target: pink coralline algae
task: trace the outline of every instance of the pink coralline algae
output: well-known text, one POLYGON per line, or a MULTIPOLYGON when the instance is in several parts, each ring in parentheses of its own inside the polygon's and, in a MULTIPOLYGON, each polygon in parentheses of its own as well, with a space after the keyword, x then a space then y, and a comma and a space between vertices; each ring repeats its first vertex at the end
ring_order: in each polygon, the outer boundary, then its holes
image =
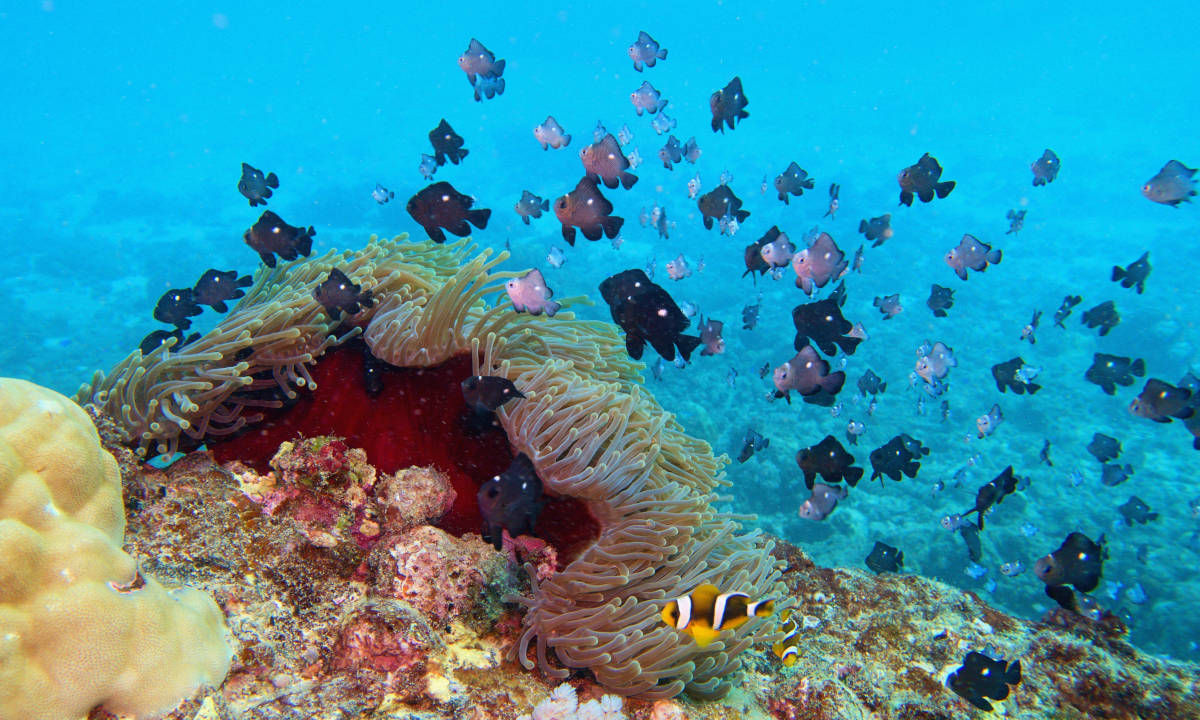
POLYGON ((360 671, 366 669, 391 677, 416 670, 424 674, 426 657, 442 645, 436 632, 411 608, 399 602, 383 600, 364 600, 347 609, 337 630, 337 637, 332 649, 331 668, 338 671, 360 671))
POLYGON ((419 526, 387 539, 373 552, 373 563, 376 567, 376 588, 380 593, 406 602, 428 617, 440 623, 462 616, 494 615, 508 577, 505 558, 477 535, 469 534, 461 538, 456 538, 433 526, 419 526))
POLYGON ((390 475, 386 475, 377 483, 376 496, 382 509, 381 521, 389 532, 397 532, 423 524, 434 524, 449 511, 456 499, 456 492, 446 476, 430 468, 407 468, 390 475))
POLYGON ((351 540, 363 549, 369 549, 384 535, 397 533, 426 522, 436 522, 454 502, 455 492, 443 475, 430 468, 406 468, 392 475, 379 476, 362 449, 348 447, 342 439, 334 437, 313 437, 283 443, 270 462, 272 470, 263 477, 239 462, 230 463, 229 469, 238 479, 246 496, 260 505, 266 515, 285 515, 295 521, 303 534, 314 546, 331 548, 351 540))
POLYGON ((523 535, 513 538, 506 533, 503 540, 503 550, 511 563, 519 567, 529 563, 534 569, 536 580, 540 583, 552 577, 557 570, 558 557, 556 549, 541 539, 528 535, 523 535))

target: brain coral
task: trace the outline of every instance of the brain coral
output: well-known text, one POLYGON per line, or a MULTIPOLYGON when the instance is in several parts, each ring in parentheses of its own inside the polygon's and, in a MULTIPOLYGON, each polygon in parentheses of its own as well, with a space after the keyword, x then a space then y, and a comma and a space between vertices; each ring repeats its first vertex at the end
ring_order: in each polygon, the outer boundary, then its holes
POLYGON ((58 720, 81 717, 98 705, 117 713, 143 715, 170 708, 202 684, 222 681, 231 660, 221 612, 209 596, 192 590, 168 592, 152 578, 142 576, 121 547, 125 523, 116 460, 100 446, 96 430, 81 408, 57 393, 21 380, 0 379, 0 720, 58 720))
POLYGON ((740 652, 767 633, 766 623, 748 623, 704 648, 660 620, 663 604, 705 582, 757 596, 780 596, 779 569, 764 538, 743 532, 736 519, 713 509, 725 459, 714 457, 709 445, 685 434, 677 422, 639 385, 641 364, 630 361, 612 324, 580 321, 567 311, 552 318, 516 313, 504 297, 504 281, 521 273, 492 271, 508 254, 475 253, 468 240, 439 246, 400 239, 389 241, 373 238, 359 253, 336 252, 257 271, 253 287, 217 328, 177 352, 134 353, 106 376, 101 374, 78 395, 124 423, 142 450, 174 451, 182 434, 197 439, 230 432, 255 419, 258 408, 281 404, 252 391, 276 387, 290 396, 315 389, 308 369, 329 347, 360 331, 375 357, 400 368, 431 368, 469 355, 472 372, 509 377, 528 397, 498 412, 512 450, 531 457, 549 495, 580 500, 599 527, 598 535, 557 574, 534 585, 514 654, 525 667, 539 666, 554 677, 566 677, 568 668, 587 668, 612 692, 649 698, 670 697, 685 691, 706 698, 725 694, 740 666, 740 652), (312 289, 335 266, 379 300, 353 318, 355 327, 341 335, 312 296, 312 289))

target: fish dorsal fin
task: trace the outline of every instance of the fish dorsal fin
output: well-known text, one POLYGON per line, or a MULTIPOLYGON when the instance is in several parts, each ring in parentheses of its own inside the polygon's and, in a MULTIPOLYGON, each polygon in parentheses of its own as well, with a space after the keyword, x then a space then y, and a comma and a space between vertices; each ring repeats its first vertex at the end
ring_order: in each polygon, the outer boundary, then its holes
POLYGON ((693 606, 694 612, 696 616, 711 616, 717 599, 720 594, 720 590, 714 585, 710 583, 705 583, 696 587, 690 595, 693 606))

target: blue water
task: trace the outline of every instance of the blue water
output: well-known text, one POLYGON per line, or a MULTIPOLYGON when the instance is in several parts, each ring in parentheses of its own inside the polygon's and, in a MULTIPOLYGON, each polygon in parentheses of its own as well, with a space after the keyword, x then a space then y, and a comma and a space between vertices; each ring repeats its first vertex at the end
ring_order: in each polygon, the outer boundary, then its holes
MULTIPOLYGON (((1195 3, 1093 3, 1047 8, 1046 3, 607 3, 576 7, 483 3, 401 10, 385 2, 330 13, 289 3, 172 3, 170 12, 135 3, 7 2, 0 11, 0 169, 0 307, 0 374, 26 377, 64 392, 125 356, 155 324, 149 311, 166 288, 190 286, 207 267, 253 269, 258 262, 240 235, 259 216, 235 190, 241 161, 279 174, 282 186, 268 206, 293 224, 317 226, 315 250, 360 247, 369 233, 424 235, 404 211, 404 201, 425 184, 416 169, 430 129, 444 116, 466 140, 469 158, 436 174, 495 212, 478 243, 514 250, 510 268, 541 267, 558 296, 592 295, 604 276, 656 260, 658 282, 726 324, 727 352, 646 382, 689 429, 735 457, 747 426, 771 438, 771 447, 747 464, 729 467, 734 510, 760 512, 762 526, 799 543, 820 562, 857 566, 879 538, 904 550, 907 569, 973 589, 1014 612, 1034 617, 1049 605, 1034 575, 1000 577, 999 564, 1019 559, 1029 568, 1074 529, 1110 539, 1104 579, 1145 589, 1143 605, 1101 586, 1094 594, 1105 607, 1128 610, 1135 640, 1149 649, 1196 658, 1200 621, 1194 612, 1200 547, 1186 501, 1198 495, 1188 432, 1136 418, 1125 409, 1142 382, 1110 398, 1081 378, 1095 351, 1145 357, 1150 375, 1173 382, 1200 360, 1194 251, 1200 208, 1159 206, 1141 198, 1139 187, 1169 159, 1200 164, 1194 114, 1200 103, 1194 40, 1200 9, 1195 3), (790 309, 804 299, 790 280, 742 279, 742 249, 776 223, 796 241, 817 224, 850 253, 860 244, 858 221, 891 211, 896 237, 868 253, 863 275, 850 277, 846 317, 864 322, 872 337, 850 360, 841 418, 820 407, 766 401, 769 384, 755 370, 792 357, 790 309), (573 188, 581 171, 577 154, 599 119, 614 133, 627 122, 643 159, 636 188, 604 192, 626 221, 619 250, 604 241, 566 248, 552 214, 526 228, 511 209, 524 188, 551 199, 573 188), (796 450, 842 431, 851 416, 868 424, 857 458, 902 431, 933 448, 918 478, 897 484, 862 483, 823 524, 801 521, 794 510, 806 496, 793 459, 796 450), (938 526, 940 517, 971 506, 976 488, 1010 463, 1033 484, 994 510, 983 533, 985 578, 968 578, 963 544, 938 526), (945 340, 960 358, 950 378, 951 418, 942 424, 935 402, 919 417, 906 379, 922 339, 945 340), (704 156, 669 173, 654 158, 663 143, 627 99, 646 78, 668 98, 681 142, 695 134, 704 156), (733 239, 703 229, 685 183, 698 169, 707 192, 725 169, 751 216, 733 239), (895 174, 929 150, 959 186, 947 199, 898 209, 895 174), (505 94, 477 104, 456 60, 473 35, 507 61, 505 94), (941 258, 968 231, 1004 250, 1003 263, 963 283, 941 258), (1083 449, 1095 430, 1119 437, 1136 475, 1116 489, 1099 484, 1099 465, 1083 449), (708 96, 736 75, 743 79, 750 117, 734 131, 710 132, 708 96), (1037 397, 999 396, 988 368, 1019 354, 1042 371, 1037 397), (758 188, 796 159, 818 186, 787 206, 758 188), (1147 249, 1154 269, 1143 296, 1108 282, 1109 267, 1130 262, 1147 249), (670 50, 667 61, 635 73, 625 51, 642 28, 670 50), (1105 338, 1080 326, 1079 313, 1108 298, 1116 300, 1123 322, 1105 338), (543 153, 531 132, 550 113, 575 137, 568 149, 543 153), (1148 526, 1113 527, 1117 507, 1135 493, 1162 516, 1148 526), (1062 173, 1049 187, 1031 188, 1029 165, 1048 146, 1062 158, 1062 173), (872 418, 852 385, 869 366, 889 382, 872 418), (935 319, 923 305, 932 281, 958 291, 949 319, 935 319), (678 223, 668 241, 638 224, 638 214, 657 203, 678 223), (999 401, 1008 420, 991 438, 973 440, 974 420, 999 401), (705 270, 678 283, 668 280, 662 264, 681 252, 705 270), (885 323, 870 304, 874 296, 900 292, 905 312, 885 323), (1048 318, 1068 292, 1085 296, 1064 331, 1048 318), (740 330, 739 311, 761 291, 763 308, 757 330, 740 330), (1034 309, 1046 311, 1035 348, 1017 340, 1034 309), (930 489, 978 454, 978 462, 959 488, 930 489), (829 182, 843 186, 837 219, 823 219, 829 182), (1005 236, 1009 208, 1028 209, 1025 229, 1005 236), (567 265, 553 270, 544 260, 552 245, 566 250, 567 265), (382 207, 369 196, 377 181, 397 193, 382 207), (1044 437, 1052 440, 1053 469, 1036 462, 1044 437)), ((583 308, 586 317, 607 318, 606 307, 583 308)))

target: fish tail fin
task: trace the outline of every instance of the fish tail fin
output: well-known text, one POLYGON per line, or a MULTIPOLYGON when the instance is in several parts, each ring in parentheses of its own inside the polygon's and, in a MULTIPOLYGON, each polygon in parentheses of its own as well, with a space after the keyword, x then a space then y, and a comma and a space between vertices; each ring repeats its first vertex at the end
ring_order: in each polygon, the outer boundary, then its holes
POLYGON ((1131 373, 1136 376, 1141 377, 1145 376, 1145 364, 1143 358, 1138 358, 1131 364, 1130 369, 1131 373))
POLYGON ((665 60, 667 57, 668 51, 664 48, 660 48, 656 54, 657 58, 665 60))
POLYGON ((503 78, 499 78, 496 87, 496 94, 498 95, 503 94, 506 86, 506 82, 503 78))
POLYGON ((680 334, 675 341, 680 354, 685 361, 690 360, 690 355, 701 343, 701 339, 697 336, 689 336, 680 334))
POLYGON ((956 185, 956 181, 945 181, 935 185, 935 190, 936 194, 939 199, 947 197, 956 185))
POLYGON ((749 113, 748 112, 744 110, 740 110, 738 113, 737 117, 740 119, 744 119, 749 117, 749 113))
POLYGON ((271 188, 279 188, 279 183, 278 176, 274 172, 270 172, 265 179, 265 184, 271 188))
MULTIPOLYGON (((845 477, 847 484, 851 487, 855 487, 859 481, 863 476, 864 472, 863 468, 855 467, 851 467, 847 469, 845 477)), ((857 438, 854 436, 849 436, 852 437, 851 444, 856 444, 857 438)))
POLYGON ((1036 187, 1038 186, 1042 186, 1046 184, 1045 180, 1040 177, 1034 177, 1032 185, 1036 187))
POLYGON ((307 257, 310 255, 312 248, 312 237, 316 234, 314 228, 310 226, 307 231, 297 238, 296 248, 302 256, 307 257))
POLYGON ((902 190, 900 194, 900 202, 899 204, 911 207, 914 198, 913 193, 908 191, 902 190))
POLYGON ((498 77, 502 75, 504 71, 506 64, 506 60, 502 59, 497 61, 494 65, 494 69, 493 76, 498 77))
POLYGON ((248 200, 251 207, 255 207, 260 204, 265 206, 268 203, 261 199, 256 198, 248 200))
POLYGON ((802 183, 802 186, 807 189, 813 189, 815 186, 814 180, 809 179, 802 183))
POLYGON ((858 231, 859 232, 864 234, 868 227, 866 220, 860 220, 858 231))
POLYGON ((472 210, 467 213, 467 219, 478 228, 485 229, 491 214, 491 209, 475 209, 477 210, 472 210))
POLYGON ((574 247, 576 236, 576 232, 575 227, 564 225, 562 229, 562 235, 564 239, 570 246, 574 247))
POLYGON ((544 199, 541 204, 541 208, 544 212, 549 210, 549 201, 548 199, 544 199))
POLYGON ((1113 266, 1111 274, 1111 281, 1118 281, 1126 275, 1125 270, 1118 266, 1113 266))
POLYGON ((624 189, 629 189, 640 179, 635 175, 631 173, 623 171, 620 176, 620 183, 624 189))
POLYGON ((993 264, 997 264, 1001 262, 1002 256, 1002 249, 996 249, 989 252, 986 257, 988 263, 993 264))
POLYGON ((614 238, 618 233, 623 225, 624 219, 620 217, 610 215, 601 222, 606 236, 610 239, 614 238))
POLYGON ((739 223, 744 222, 747 217, 748 219, 750 212, 746 210, 738 210, 735 215, 739 223))
POLYGON ((558 311, 561 307, 561 303, 554 301, 547 301, 544 306, 545 312, 548 317, 553 317, 558 311))

